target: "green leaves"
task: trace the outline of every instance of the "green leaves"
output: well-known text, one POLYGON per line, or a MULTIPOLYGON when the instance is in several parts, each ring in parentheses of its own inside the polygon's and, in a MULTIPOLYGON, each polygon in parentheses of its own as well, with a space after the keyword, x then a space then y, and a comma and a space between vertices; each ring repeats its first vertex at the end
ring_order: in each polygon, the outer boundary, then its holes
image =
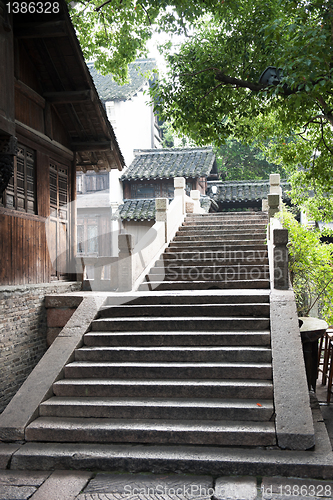
POLYGON ((321 238, 327 231, 321 232, 317 229, 310 229, 305 225, 299 224, 289 210, 285 209, 278 217, 281 221, 284 227, 288 229, 289 241, 289 268, 291 275, 292 283, 296 298, 299 316, 307 316, 312 314, 316 314, 314 307, 319 305, 319 311, 323 318, 331 325, 333 321, 333 269, 332 262, 333 244, 322 243, 321 238))

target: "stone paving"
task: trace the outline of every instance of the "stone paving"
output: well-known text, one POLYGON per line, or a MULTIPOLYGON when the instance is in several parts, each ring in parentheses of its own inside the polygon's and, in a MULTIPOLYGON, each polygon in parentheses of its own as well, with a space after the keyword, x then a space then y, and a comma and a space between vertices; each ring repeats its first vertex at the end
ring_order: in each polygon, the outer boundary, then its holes
POLYGON ((166 474, 94 473, 83 471, 65 471, 43 472, 2 470, 0 474, 0 500, 153 500, 301 500, 333 499, 333 481, 309 479, 277 477, 269 477, 257 478, 248 476, 240 477, 219 477, 166 474))
MULTIPOLYGON (((0 469, 0 500, 292 500, 318 500, 333 499, 333 480, 306 479, 287 477, 271 477, 229 476, 225 477, 201 476, 178 474, 156 474, 100 473, 85 471, 37 471, 0 469)), ((333 446, 333 404, 329 406, 322 404, 321 410, 333 446)), ((323 403, 326 399, 326 387, 317 384, 317 399, 323 403)), ((0 467, 7 467, 4 463, 0 461, 0 467)), ((8 445, 13 447, 12 453, 18 446, 8 445)))

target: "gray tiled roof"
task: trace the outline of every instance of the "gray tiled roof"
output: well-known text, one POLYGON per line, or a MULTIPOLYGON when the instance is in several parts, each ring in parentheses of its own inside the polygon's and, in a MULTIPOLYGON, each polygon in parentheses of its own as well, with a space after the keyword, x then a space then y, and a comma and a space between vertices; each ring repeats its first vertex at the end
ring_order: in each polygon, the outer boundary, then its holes
MULTIPOLYGON (((130 221, 131 220, 137 221, 150 220, 155 220, 156 211, 155 206, 155 199, 128 199, 123 201, 125 202, 118 208, 117 215, 116 213, 115 217, 130 221)), ((201 207, 207 212, 208 212, 211 205, 212 201, 208 196, 202 196, 200 200, 201 207)), ((169 199, 169 203, 173 200, 169 199)))
POLYGON ((128 199, 123 201, 125 202, 118 208, 117 216, 123 220, 155 220, 155 199, 128 199))
POLYGON ((211 147, 204 148, 188 148, 182 149, 178 148, 139 150, 133 151, 136 155, 132 163, 124 173, 120 180, 139 180, 144 179, 148 180, 159 179, 167 179, 177 177, 194 178, 203 177, 207 177, 211 171, 215 160, 215 156, 211 147))
MULTIPOLYGON (((249 201, 260 200, 267 197, 270 189, 269 181, 231 181, 225 182, 221 181, 215 182, 211 180, 208 184, 208 194, 212 196, 216 200, 222 202, 249 201), (216 185, 218 189, 216 195, 212 195, 211 188, 212 185, 216 185)), ((281 180, 282 194, 283 199, 289 199, 287 192, 291 188, 289 183, 281 180)))
POLYGON ((146 73, 156 68, 156 63, 155 59, 139 59, 136 61, 129 64, 129 83, 124 85, 119 85, 113 80, 112 75, 101 75, 94 67, 94 63, 89 63, 87 64, 100 98, 103 102, 118 100, 127 100, 134 96, 137 92, 141 90, 148 79, 146 73))

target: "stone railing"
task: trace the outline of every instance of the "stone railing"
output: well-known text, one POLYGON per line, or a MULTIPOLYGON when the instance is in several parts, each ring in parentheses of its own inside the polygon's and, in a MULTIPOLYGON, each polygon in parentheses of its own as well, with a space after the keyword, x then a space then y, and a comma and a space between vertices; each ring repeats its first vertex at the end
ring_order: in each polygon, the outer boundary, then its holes
POLYGON ((288 241, 288 230, 283 228, 279 220, 275 219, 274 215, 280 211, 282 206, 282 190, 280 184, 280 174, 270 174, 270 192, 268 195, 268 200, 263 200, 263 210, 268 211, 268 223, 267 238, 269 258, 271 282, 271 287, 280 290, 288 290, 290 286, 289 282, 288 261, 288 251, 287 247, 288 241))
POLYGON ((168 198, 156 198, 156 222, 139 241, 135 246, 134 237, 128 233, 119 234, 118 241, 119 253, 118 257, 84 257, 77 259, 82 269, 83 277, 83 288, 99 291, 115 291, 124 292, 134 290, 156 261, 172 239, 184 220, 186 212, 197 213, 203 212, 200 206, 200 193, 194 189, 189 198, 185 192, 185 179, 177 176, 174 180, 174 200, 169 204, 168 198), (94 279, 90 279, 85 276, 86 265, 94 268, 94 279), (109 266, 107 277, 105 277, 105 266, 109 266))
POLYGON ((274 400, 276 417, 275 421, 277 440, 278 444, 282 449, 287 448, 293 450, 306 450, 312 448, 315 443, 314 429, 306 376, 295 296, 290 283, 288 268, 288 230, 283 228, 279 220, 274 218, 275 214, 281 210, 281 198, 280 175, 271 173, 270 180, 270 192, 267 200, 263 200, 263 210, 268 212, 268 220, 267 237, 271 284, 270 301, 270 323, 273 375, 274 400))

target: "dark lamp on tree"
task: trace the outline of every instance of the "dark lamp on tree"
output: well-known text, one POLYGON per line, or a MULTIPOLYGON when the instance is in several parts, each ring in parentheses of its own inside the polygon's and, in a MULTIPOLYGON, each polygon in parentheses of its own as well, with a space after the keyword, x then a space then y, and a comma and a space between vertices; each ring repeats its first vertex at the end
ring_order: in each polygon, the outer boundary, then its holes
POLYGON ((268 66, 261 75, 259 79, 259 83, 266 85, 278 85, 280 82, 283 75, 282 74, 282 70, 272 66, 268 66))

